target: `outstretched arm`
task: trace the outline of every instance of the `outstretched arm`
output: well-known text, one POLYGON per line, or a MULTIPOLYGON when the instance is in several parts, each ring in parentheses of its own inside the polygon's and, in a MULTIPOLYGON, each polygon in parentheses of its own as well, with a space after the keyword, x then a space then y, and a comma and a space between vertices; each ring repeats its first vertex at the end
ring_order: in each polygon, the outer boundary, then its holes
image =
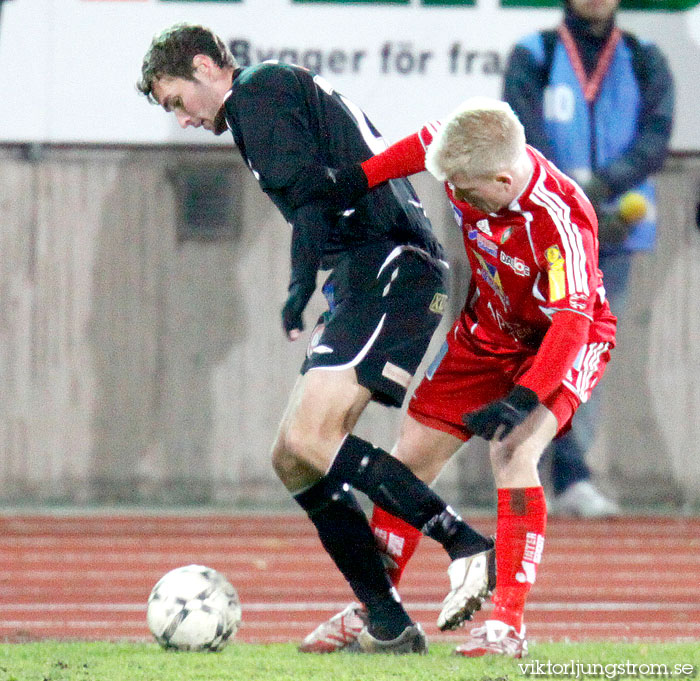
POLYGON ((317 167, 308 175, 306 186, 299 191, 300 202, 323 199, 329 202, 338 210, 345 210, 353 205, 372 188, 388 180, 405 177, 425 170, 425 154, 432 137, 427 126, 422 130, 407 137, 392 145, 382 152, 361 163, 357 163, 340 169, 317 167))

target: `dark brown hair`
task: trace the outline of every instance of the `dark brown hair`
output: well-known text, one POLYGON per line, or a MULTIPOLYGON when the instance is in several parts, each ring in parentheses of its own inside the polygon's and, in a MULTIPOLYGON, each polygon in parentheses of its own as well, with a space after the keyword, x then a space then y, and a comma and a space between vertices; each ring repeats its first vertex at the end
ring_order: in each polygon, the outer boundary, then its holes
POLYGON ((145 96, 153 103, 157 103, 152 94, 154 83, 162 77, 183 78, 192 81, 194 72, 193 59, 197 54, 208 55, 220 68, 229 67, 236 68, 237 64, 226 44, 208 28, 199 25, 175 24, 154 37, 142 63, 141 77, 136 86, 139 92, 145 96))

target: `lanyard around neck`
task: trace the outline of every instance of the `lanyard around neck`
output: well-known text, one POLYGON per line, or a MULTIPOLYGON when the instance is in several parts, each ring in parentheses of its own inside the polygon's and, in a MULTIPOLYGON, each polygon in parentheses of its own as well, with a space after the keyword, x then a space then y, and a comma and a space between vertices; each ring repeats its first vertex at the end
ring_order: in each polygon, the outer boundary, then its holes
POLYGON ((603 79, 610 67, 614 52, 622 36, 621 29, 614 27, 599 56, 594 70, 590 77, 587 77, 577 46, 569 29, 562 23, 557 29, 580 85, 587 103, 591 103, 597 98, 603 79))

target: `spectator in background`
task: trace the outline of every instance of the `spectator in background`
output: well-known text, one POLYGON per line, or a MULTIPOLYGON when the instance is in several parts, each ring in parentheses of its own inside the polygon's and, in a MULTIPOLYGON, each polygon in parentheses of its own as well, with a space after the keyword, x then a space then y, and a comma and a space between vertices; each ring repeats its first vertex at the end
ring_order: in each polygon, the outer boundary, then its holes
MULTIPOLYGON (((505 74, 503 99, 510 104, 524 125, 528 142, 581 184, 599 216, 600 267, 603 273, 606 294, 613 312, 619 318, 625 309, 629 271, 636 251, 652 249, 655 241, 656 213, 654 185, 649 176, 661 169, 667 151, 672 125, 674 98, 672 77, 664 57, 656 46, 616 27, 616 14, 620 0, 566 0, 563 20, 557 29, 541 31, 518 41, 509 57, 505 74)), ((593 442, 601 391, 594 400, 579 408, 571 430, 552 444, 552 479, 554 496, 550 504, 550 512, 588 517, 610 516, 620 512, 616 503, 602 495, 591 482, 591 472, 584 458, 593 442)))

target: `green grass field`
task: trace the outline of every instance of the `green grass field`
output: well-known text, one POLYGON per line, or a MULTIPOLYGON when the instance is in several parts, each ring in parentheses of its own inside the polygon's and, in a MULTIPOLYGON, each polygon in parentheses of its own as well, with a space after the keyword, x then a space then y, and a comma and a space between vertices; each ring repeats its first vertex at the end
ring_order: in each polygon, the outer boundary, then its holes
POLYGON ((700 669, 700 643, 628 644, 604 643, 567 644, 561 643, 532 645, 529 657, 524 660, 498 659, 463 660, 451 655, 452 645, 433 643, 427 656, 369 656, 337 653, 323 656, 298 654, 293 644, 255 645, 235 642, 219 653, 188 653, 163 651, 155 644, 45 641, 28 643, 0 644, 0 681, 311 681, 396 681, 505 681, 527 678, 576 678, 585 679, 658 678, 695 679, 700 669))

